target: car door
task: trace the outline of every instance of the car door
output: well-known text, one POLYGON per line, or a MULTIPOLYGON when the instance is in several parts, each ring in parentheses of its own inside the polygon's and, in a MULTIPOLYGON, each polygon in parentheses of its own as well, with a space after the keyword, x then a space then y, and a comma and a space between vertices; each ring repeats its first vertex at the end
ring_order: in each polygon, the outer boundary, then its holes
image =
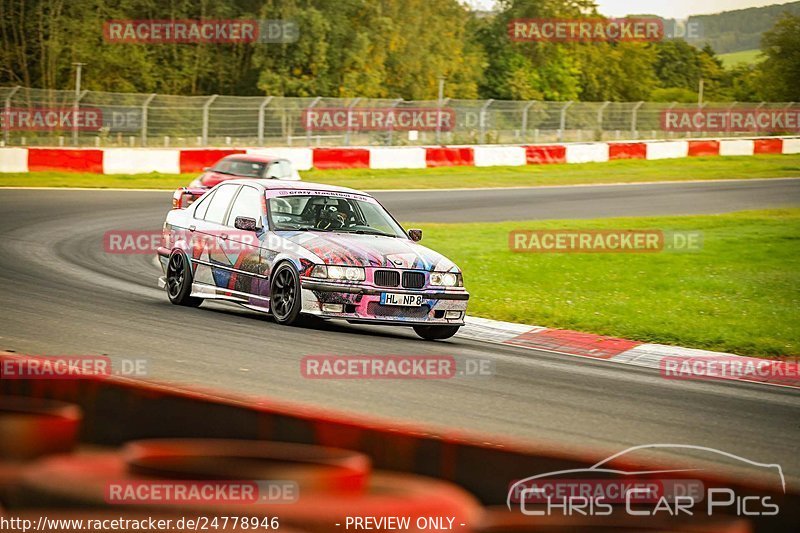
POLYGON ((266 220, 264 192, 256 186, 243 185, 234 199, 226 220, 226 233, 220 234, 220 245, 230 266, 231 272, 228 286, 232 296, 246 299, 249 305, 267 308, 269 264, 265 261, 261 243, 264 239, 266 220), (236 228, 237 218, 255 221, 256 229, 236 228))
POLYGON ((195 280, 196 282, 214 286, 220 289, 227 289, 231 279, 231 266, 222 243, 221 235, 227 235, 228 231, 226 224, 228 214, 233 200, 241 187, 239 184, 223 184, 208 194, 213 194, 207 206, 202 212, 196 211, 196 221, 193 260, 197 265, 195 280))

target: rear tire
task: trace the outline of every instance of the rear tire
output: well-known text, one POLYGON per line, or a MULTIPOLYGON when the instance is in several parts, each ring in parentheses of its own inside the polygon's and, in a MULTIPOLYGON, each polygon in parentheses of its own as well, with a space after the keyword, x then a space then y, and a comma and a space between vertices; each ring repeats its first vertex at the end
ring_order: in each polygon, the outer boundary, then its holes
POLYGON ((453 326, 445 325, 441 326, 435 325, 437 326, 414 326, 413 329, 419 336, 426 340, 442 340, 447 339, 455 335, 461 326, 453 326))
POLYGON ((184 254, 179 251, 173 251, 169 258, 166 273, 166 284, 165 288, 171 303, 178 305, 193 307, 197 307, 203 302, 203 298, 191 297, 192 284, 193 278, 191 268, 188 263, 184 254))
POLYGON ((299 280, 299 276, 296 271, 290 263, 284 262, 277 267, 272 276, 270 295, 270 311, 276 322, 282 325, 293 325, 298 323, 300 319, 300 313, 302 306, 301 289, 299 280))

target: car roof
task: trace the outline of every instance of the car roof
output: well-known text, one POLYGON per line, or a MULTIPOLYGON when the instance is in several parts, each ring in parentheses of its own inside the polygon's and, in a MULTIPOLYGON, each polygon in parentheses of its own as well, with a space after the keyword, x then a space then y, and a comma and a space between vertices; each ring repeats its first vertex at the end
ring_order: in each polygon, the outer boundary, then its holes
POLYGON ((219 184, 245 184, 258 185, 268 190, 306 190, 322 192, 337 192, 355 194, 371 197, 371 195, 362 191, 350 188, 324 184, 302 181, 291 181, 275 179, 261 178, 236 178, 238 179, 225 180, 219 184))
POLYGON ((234 160, 252 162, 257 162, 268 163, 283 160, 287 160, 284 158, 264 155, 250 154, 231 154, 224 157, 220 160, 234 160))

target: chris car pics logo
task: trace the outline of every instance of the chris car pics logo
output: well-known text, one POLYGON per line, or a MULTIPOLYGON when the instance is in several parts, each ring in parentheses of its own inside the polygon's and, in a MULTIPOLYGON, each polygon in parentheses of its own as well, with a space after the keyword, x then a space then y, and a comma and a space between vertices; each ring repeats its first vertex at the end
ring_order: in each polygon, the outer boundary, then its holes
MULTIPOLYGON (((647 444, 632 447, 617 453, 587 468, 552 471, 513 481, 510 485, 506 501, 508 509, 530 516, 576 515, 603 516, 622 514, 633 516, 686 516, 724 514, 739 516, 775 516, 781 511, 775 497, 786 493, 785 479, 782 468, 779 464, 762 463, 709 447, 680 444, 647 444), (610 464, 616 460, 630 460, 630 455, 641 450, 649 451, 658 449, 681 452, 693 456, 705 452, 716 459, 762 469, 764 474, 774 479, 773 491, 765 489, 763 494, 742 494, 717 482, 705 482, 699 477, 702 471, 708 472, 707 467, 654 470, 627 470, 610 464)), ((714 479, 714 472, 710 472, 704 479, 714 479)))

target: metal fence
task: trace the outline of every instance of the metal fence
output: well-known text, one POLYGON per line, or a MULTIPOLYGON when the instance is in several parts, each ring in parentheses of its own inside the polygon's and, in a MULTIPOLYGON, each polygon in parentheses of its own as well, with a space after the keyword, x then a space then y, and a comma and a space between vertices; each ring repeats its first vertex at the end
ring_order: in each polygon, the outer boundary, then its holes
MULTIPOLYGON (((505 144, 720 136, 720 132, 713 133, 664 131, 661 122, 662 111, 698 106, 694 104, 637 102, 575 102, 464 100, 453 99, 418 101, 358 98, 314 98, 207 96, 184 96, 86 91, 79 92, 47 90, 19 87, 0 87, 0 100, 6 113, 18 109, 55 108, 70 110, 100 109, 103 127, 89 131, 77 128, 36 130, 16 128, 4 119, 0 144, 6 146, 182 146, 365 146, 455 144, 505 144), (303 123, 303 110, 331 108, 351 109, 376 108, 425 108, 454 110, 455 126, 451 131, 411 131, 403 130, 363 131, 316 131, 303 123)), ((704 103, 703 109, 800 109, 800 103, 704 103)), ((751 135, 757 132, 739 132, 731 135, 751 135)))

